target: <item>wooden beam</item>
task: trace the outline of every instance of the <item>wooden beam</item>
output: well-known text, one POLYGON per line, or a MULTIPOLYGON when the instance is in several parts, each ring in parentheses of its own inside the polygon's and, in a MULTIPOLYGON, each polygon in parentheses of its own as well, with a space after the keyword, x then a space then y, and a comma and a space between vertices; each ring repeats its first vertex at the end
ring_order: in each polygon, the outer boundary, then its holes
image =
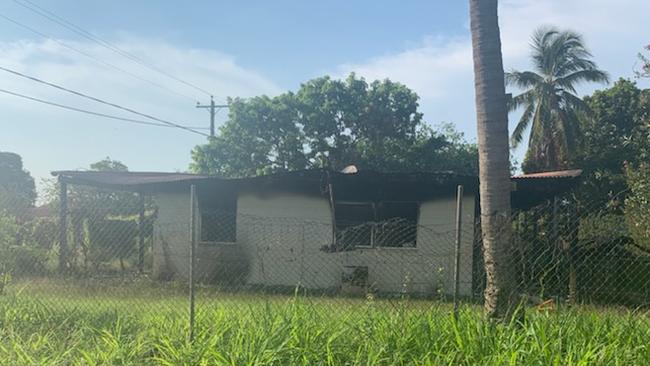
POLYGON ((337 245, 337 240, 336 233, 337 231, 336 224, 335 201, 332 180, 329 172, 330 171, 326 172, 327 184, 328 197, 331 210, 330 211, 332 230, 331 234, 332 236, 332 241, 330 249, 333 251, 338 250, 337 245))

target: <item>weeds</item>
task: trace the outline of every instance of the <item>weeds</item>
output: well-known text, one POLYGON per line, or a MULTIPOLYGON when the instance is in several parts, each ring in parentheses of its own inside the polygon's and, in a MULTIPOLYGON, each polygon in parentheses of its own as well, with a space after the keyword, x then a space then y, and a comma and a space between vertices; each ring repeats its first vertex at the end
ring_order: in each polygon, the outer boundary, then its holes
POLYGON ((176 290, 167 297, 145 293, 139 297, 132 293, 111 299, 108 295, 85 297, 77 293, 70 295, 26 291, 0 296, 0 360, 6 365, 558 365, 650 365, 650 351, 646 345, 650 335, 650 322, 646 315, 623 311, 578 308, 546 313, 531 310, 524 321, 518 324, 495 324, 484 320, 478 308, 463 306, 456 321, 448 307, 437 303, 418 302, 415 307, 409 300, 389 304, 375 299, 358 300, 302 297, 264 297, 225 295, 203 298, 198 307, 196 340, 190 344, 187 339, 187 314, 184 302, 176 290))

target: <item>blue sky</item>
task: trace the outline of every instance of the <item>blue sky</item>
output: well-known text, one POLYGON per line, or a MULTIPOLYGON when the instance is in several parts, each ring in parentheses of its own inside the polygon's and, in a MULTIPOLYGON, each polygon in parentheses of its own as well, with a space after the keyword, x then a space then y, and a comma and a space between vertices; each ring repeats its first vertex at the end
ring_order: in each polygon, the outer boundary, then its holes
MULTIPOLYGON (((176 1, 103 1, 31 0, 42 7, 179 77, 210 91, 221 101, 227 96, 248 97, 261 94, 275 95, 287 90, 295 90, 303 81, 326 74, 341 78, 353 71, 368 79, 389 78, 406 84, 421 95, 421 108, 428 123, 452 122, 472 140, 476 136, 467 1, 336 1, 318 2, 296 1, 257 1, 235 2, 195 1, 182 4, 176 1)), ((207 125, 207 112, 193 108, 196 100, 207 101, 206 95, 136 64, 22 7, 12 0, 0 1, 0 13, 50 36, 46 39, 0 18, 0 66, 10 67, 166 119, 189 125, 207 125), (94 60, 69 50, 60 43, 79 49, 96 58, 187 96, 181 96, 100 64, 94 60)), ((203 137, 175 129, 141 126, 68 112, 0 94, 0 150, 17 152, 23 156, 26 168, 38 179, 47 177, 50 170, 83 168, 106 156, 123 161, 133 170, 180 171, 188 169, 191 147, 204 141, 203 137)), ((647 25, 650 3, 644 0, 622 0, 615 2, 600 0, 501 0, 499 8, 505 68, 528 68, 528 39, 534 28, 545 23, 583 33, 599 65, 615 78, 632 77, 637 54, 650 40, 647 25)), ((125 113, 68 95, 0 72, 2 88, 65 104, 126 117, 125 113)), ((579 89, 583 95, 603 86, 587 85, 579 89)))

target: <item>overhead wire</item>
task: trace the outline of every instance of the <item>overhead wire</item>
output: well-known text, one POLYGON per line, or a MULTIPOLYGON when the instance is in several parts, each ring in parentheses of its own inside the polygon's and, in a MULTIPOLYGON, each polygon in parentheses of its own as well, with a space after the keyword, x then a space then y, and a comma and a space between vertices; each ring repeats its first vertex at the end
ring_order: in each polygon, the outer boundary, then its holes
POLYGON ((114 52, 144 67, 154 71, 207 95, 211 97, 211 93, 193 83, 187 81, 176 76, 129 52, 124 50, 100 37, 78 26, 56 14, 36 4, 29 0, 17 1, 19 0, 12 0, 17 4, 43 17, 68 29, 73 32, 114 52))
MULTIPOLYGON (((0 93, 4 93, 10 95, 22 98, 36 102, 64 109, 87 114, 106 118, 128 122, 138 124, 170 128, 174 128, 176 127, 166 124, 146 121, 134 119, 111 115, 70 106, 30 96, 16 92, 0 88, 0 93)), ((195 129, 209 129, 209 127, 201 127, 183 126, 185 127, 195 129)))
POLYGON ((172 89, 161 84, 139 76, 138 75, 121 68, 110 63, 102 60, 84 51, 79 49, 39 31, 27 25, 5 15, 0 12, 0 17, 20 27, 51 41, 55 42, 63 47, 73 51, 93 60, 94 61, 106 67, 116 70, 139 80, 145 82, 172 93, 186 98, 196 102, 196 98, 172 89))
POLYGON ((209 135, 184 126, 179 124, 155 117, 115 103, 109 102, 99 98, 52 83, 20 72, 15 70, 0 66, 0 70, 4 71, 29 80, 40 83, 71 94, 103 104, 107 105, 153 120, 172 126, 194 133, 209 137, 209 135))

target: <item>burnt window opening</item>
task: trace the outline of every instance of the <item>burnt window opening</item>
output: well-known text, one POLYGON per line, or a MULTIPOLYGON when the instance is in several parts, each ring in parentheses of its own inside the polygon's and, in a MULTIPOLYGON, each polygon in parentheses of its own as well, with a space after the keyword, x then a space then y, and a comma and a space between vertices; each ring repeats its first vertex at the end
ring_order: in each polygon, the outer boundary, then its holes
POLYGON ((219 194, 211 194, 199 195, 200 227, 200 238, 201 242, 213 242, 232 243, 236 242, 237 195, 233 192, 223 193, 219 194))
POLYGON ((373 203, 360 203, 351 202, 347 203, 335 203, 336 244, 343 249, 351 249, 357 247, 371 247, 373 230, 372 227, 375 221, 375 208, 373 203))
POLYGON ((335 211, 336 245, 341 250, 369 247, 380 247, 411 248, 416 247, 417 225, 419 206, 418 202, 335 202, 335 211))

